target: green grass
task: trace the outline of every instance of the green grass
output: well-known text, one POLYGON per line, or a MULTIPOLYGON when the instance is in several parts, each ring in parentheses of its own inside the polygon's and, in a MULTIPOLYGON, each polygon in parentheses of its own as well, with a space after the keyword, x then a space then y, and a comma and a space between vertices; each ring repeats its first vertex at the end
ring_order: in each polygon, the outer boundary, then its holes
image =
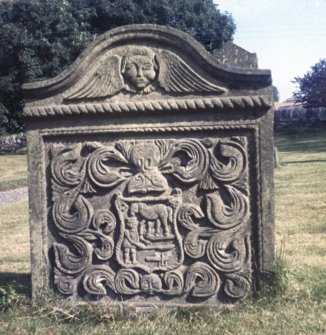
POLYGON ((0 191, 3 191, 16 188, 20 186, 24 186, 27 185, 27 164, 26 155, 15 154, 11 155, 0 155, 0 191))
POLYGON ((197 308, 188 310, 170 311, 161 310, 148 314, 142 314, 113 311, 103 306, 90 305, 69 307, 52 297, 31 307, 28 296, 30 284, 27 202, 23 201, 0 207, 0 243, 2 251, 0 257, 0 285, 4 287, 2 295, 5 308, 0 315, 0 334, 88 334, 198 334, 281 335, 326 334, 326 160, 326 130, 321 130, 307 132, 299 131, 289 134, 281 133, 276 135, 276 142, 279 152, 281 165, 275 171, 276 211, 276 241, 278 253, 278 260, 276 264, 276 279, 274 287, 264 288, 259 296, 237 308, 225 311, 214 311, 197 308))

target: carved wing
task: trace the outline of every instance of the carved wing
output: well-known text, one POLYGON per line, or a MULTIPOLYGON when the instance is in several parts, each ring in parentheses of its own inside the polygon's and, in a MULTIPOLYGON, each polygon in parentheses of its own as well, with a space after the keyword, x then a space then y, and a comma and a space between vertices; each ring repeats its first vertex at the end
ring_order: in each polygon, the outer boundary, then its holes
POLYGON ((203 78, 198 74, 182 60, 177 56, 165 50, 163 50, 158 53, 157 59, 159 64, 160 72, 159 70, 158 82, 161 87, 167 92, 180 93, 215 93, 221 94, 227 92, 227 88, 220 87, 208 81, 203 78))
POLYGON ((65 99, 70 100, 96 98, 105 98, 113 95, 119 92, 123 88, 124 84, 123 79, 120 72, 120 68, 121 61, 120 57, 116 55, 112 55, 101 62, 92 72, 88 78, 81 87, 79 84, 74 91, 65 97, 65 99))

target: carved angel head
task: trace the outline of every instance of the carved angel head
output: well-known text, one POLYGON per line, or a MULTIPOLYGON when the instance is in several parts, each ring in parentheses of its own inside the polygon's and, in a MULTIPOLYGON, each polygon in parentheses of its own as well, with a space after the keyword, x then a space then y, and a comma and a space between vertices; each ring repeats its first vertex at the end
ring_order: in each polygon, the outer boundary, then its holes
POLYGON ((121 73, 123 77, 126 84, 129 85, 128 89, 139 93, 143 91, 146 93, 151 90, 149 87, 154 82, 157 77, 158 71, 158 65, 157 60, 154 53, 150 49, 146 48, 136 48, 132 49, 123 57, 121 67, 121 73))
POLYGON ((148 94, 155 91, 161 93, 174 95, 201 94, 224 94, 228 89, 219 86, 203 78, 200 74, 177 55, 167 50, 160 50, 156 51, 148 47, 132 47, 122 56, 114 54, 108 57, 104 57, 92 71, 87 75, 87 79, 80 82, 69 92, 65 99, 70 100, 97 99, 108 98, 118 94, 126 94, 133 96, 148 94))

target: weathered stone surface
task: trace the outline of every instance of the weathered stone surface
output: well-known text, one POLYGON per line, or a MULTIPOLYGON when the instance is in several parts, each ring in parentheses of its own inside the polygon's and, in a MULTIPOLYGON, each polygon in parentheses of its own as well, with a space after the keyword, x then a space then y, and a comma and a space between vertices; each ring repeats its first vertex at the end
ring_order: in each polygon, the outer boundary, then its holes
POLYGON ((257 288, 259 280, 271 271, 274 259, 273 188, 273 153, 271 95, 271 76, 268 70, 225 68, 188 35, 174 29, 149 25, 132 25, 113 30, 95 40, 69 69, 54 79, 24 86, 26 99, 25 114, 28 130, 28 146, 33 297, 47 293, 50 289, 74 301, 85 299, 101 300, 112 305, 150 307, 155 305, 174 306, 202 305, 213 306, 235 302, 257 288))
POLYGON ((215 55, 215 56, 221 64, 228 65, 228 66, 245 68, 258 69, 258 61, 256 53, 251 53, 235 44, 231 42, 226 42, 223 46, 215 55))
POLYGON ((322 126, 326 124, 326 107, 313 108, 305 107, 302 105, 295 105, 290 107, 284 107, 278 108, 275 112, 274 116, 275 128, 286 128, 299 126, 303 127, 316 126, 322 126))

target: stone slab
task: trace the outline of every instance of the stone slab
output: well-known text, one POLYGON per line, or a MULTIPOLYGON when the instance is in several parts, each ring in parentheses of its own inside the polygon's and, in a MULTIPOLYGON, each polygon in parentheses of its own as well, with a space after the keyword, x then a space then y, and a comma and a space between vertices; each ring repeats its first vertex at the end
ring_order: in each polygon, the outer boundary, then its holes
POLYGON ((258 68, 258 59, 256 53, 251 53, 235 44, 232 42, 228 42, 223 45, 223 47, 216 52, 215 56, 221 64, 228 65, 226 66, 236 67, 256 69, 258 68))
POLYGON ((114 306, 137 306, 144 309, 160 306, 221 306, 235 303, 256 290, 261 280, 273 269, 274 257, 273 175, 273 121, 270 70, 226 68, 189 36, 175 29, 151 25, 133 25, 114 29, 95 40, 67 70, 57 77, 43 82, 23 85, 26 101, 24 112, 27 124, 32 269, 32 290, 34 299, 52 291, 70 301, 95 300, 114 306))

